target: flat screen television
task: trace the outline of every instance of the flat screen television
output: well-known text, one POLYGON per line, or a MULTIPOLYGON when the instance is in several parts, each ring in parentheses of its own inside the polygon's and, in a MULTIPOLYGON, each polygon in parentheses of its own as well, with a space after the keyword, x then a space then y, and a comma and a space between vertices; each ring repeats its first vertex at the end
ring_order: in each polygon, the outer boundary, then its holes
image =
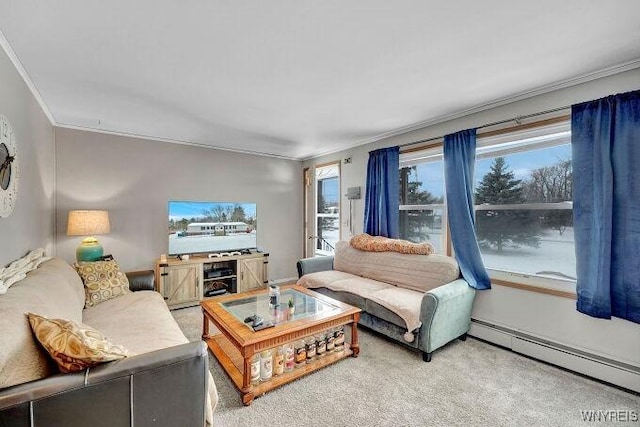
POLYGON ((168 201, 168 255, 229 252, 238 251, 257 248, 257 220, 256 203, 189 201, 168 201))

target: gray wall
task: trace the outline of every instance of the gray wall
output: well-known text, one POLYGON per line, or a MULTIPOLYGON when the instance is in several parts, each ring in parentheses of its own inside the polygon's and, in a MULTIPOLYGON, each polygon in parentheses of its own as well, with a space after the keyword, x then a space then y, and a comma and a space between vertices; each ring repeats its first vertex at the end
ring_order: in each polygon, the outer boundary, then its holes
POLYGON ((74 209, 109 209, 112 229, 112 234, 98 237, 107 253, 112 253, 126 271, 151 268, 158 257, 167 251, 167 200, 190 200, 256 202, 259 220, 258 246, 270 252, 270 281, 296 277, 295 263, 302 256, 302 175, 301 162, 198 147, 60 128, 56 128, 57 164, 57 254, 71 263, 81 238, 66 236, 67 211, 74 209))
MULTIPOLYGON (((494 285, 492 290, 479 292, 474 305, 473 318, 504 326, 568 345, 578 347, 640 367, 640 354, 639 325, 621 319, 605 320, 595 319, 575 311, 575 300, 494 285)), ((364 211, 363 206, 368 152, 375 149, 397 145, 432 137, 437 137, 450 133, 490 123, 595 99, 616 93, 640 89, 640 68, 559 90, 417 130, 412 132, 306 161, 302 166, 313 169, 314 165, 352 157, 352 164, 342 164, 342 195, 347 187, 362 186, 363 199, 355 202, 355 233, 362 233, 364 211)), ((308 225, 313 228, 314 200, 311 196, 307 213, 308 225)), ((342 239, 350 238, 347 218, 342 218, 342 239)), ((348 212, 348 202, 344 196, 342 200, 342 213, 348 212)))
POLYGON ((0 266, 4 266, 35 248, 44 247, 50 255, 54 250, 53 240, 54 216, 54 136, 53 127, 2 48, 0 48, 0 113, 8 118, 15 132, 19 161, 19 174, 17 202, 13 212, 8 218, 0 218, 0 266))

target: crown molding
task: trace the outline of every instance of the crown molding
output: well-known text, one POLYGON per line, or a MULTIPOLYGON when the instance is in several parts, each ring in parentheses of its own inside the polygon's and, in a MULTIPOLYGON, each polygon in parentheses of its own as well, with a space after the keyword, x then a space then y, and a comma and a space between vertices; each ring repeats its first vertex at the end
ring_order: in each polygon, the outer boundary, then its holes
POLYGON ((0 31, 0 45, 27 86, 43 111, 52 126, 56 125, 55 119, 50 110, 47 106, 38 90, 24 67, 1 30, 0 31))
POLYGON ((160 137, 149 135, 126 132, 115 131, 68 124, 60 123, 54 125, 59 128, 97 133, 109 135, 147 140, 161 142, 211 149, 258 156, 268 157, 301 162, 303 158, 299 158, 269 153, 260 152, 256 151, 237 149, 225 147, 215 146, 207 144, 160 137))
POLYGON ((634 60, 619 64, 599 70, 574 77, 502 98, 453 113, 440 116, 402 127, 394 129, 354 143, 339 149, 329 150, 309 156, 303 158, 303 161, 311 160, 317 158, 389 138, 401 135, 427 127, 453 120, 516 102, 531 98, 536 96, 571 87, 584 83, 606 77, 635 69, 640 68, 640 58, 634 60))

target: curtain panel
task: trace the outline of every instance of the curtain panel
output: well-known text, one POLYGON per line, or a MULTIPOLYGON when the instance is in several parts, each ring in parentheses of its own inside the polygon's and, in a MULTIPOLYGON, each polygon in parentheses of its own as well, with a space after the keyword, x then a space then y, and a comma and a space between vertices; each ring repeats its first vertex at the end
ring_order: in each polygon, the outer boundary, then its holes
POLYGON ((364 220, 364 232, 374 236, 382 236, 392 238, 399 238, 399 146, 376 150, 370 152, 367 169, 364 220))
POLYGON ((454 251, 463 276, 470 286, 476 289, 491 289, 491 284, 480 253, 475 232, 475 218, 473 188, 476 144, 476 129, 471 129, 444 136, 444 161, 448 219, 454 251))
POLYGON ((599 318, 618 317, 640 323, 640 263, 637 258, 640 254, 640 91, 634 91, 572 106, 572 150, 574 198, 574 230, 577 265, 577 310, 588 315, 599 318))

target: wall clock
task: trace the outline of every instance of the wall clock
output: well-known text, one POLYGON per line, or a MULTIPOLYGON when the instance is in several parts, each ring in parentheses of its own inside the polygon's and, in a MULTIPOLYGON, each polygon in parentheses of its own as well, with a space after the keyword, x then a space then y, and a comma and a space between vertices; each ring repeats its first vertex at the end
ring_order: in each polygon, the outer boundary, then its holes
POLYGON ((15 136, 11 124, 5 116, 0 115, 0 217, 8 217, 14 209, 16 201, 18 185, 18 159, 15 141, 15 136))

